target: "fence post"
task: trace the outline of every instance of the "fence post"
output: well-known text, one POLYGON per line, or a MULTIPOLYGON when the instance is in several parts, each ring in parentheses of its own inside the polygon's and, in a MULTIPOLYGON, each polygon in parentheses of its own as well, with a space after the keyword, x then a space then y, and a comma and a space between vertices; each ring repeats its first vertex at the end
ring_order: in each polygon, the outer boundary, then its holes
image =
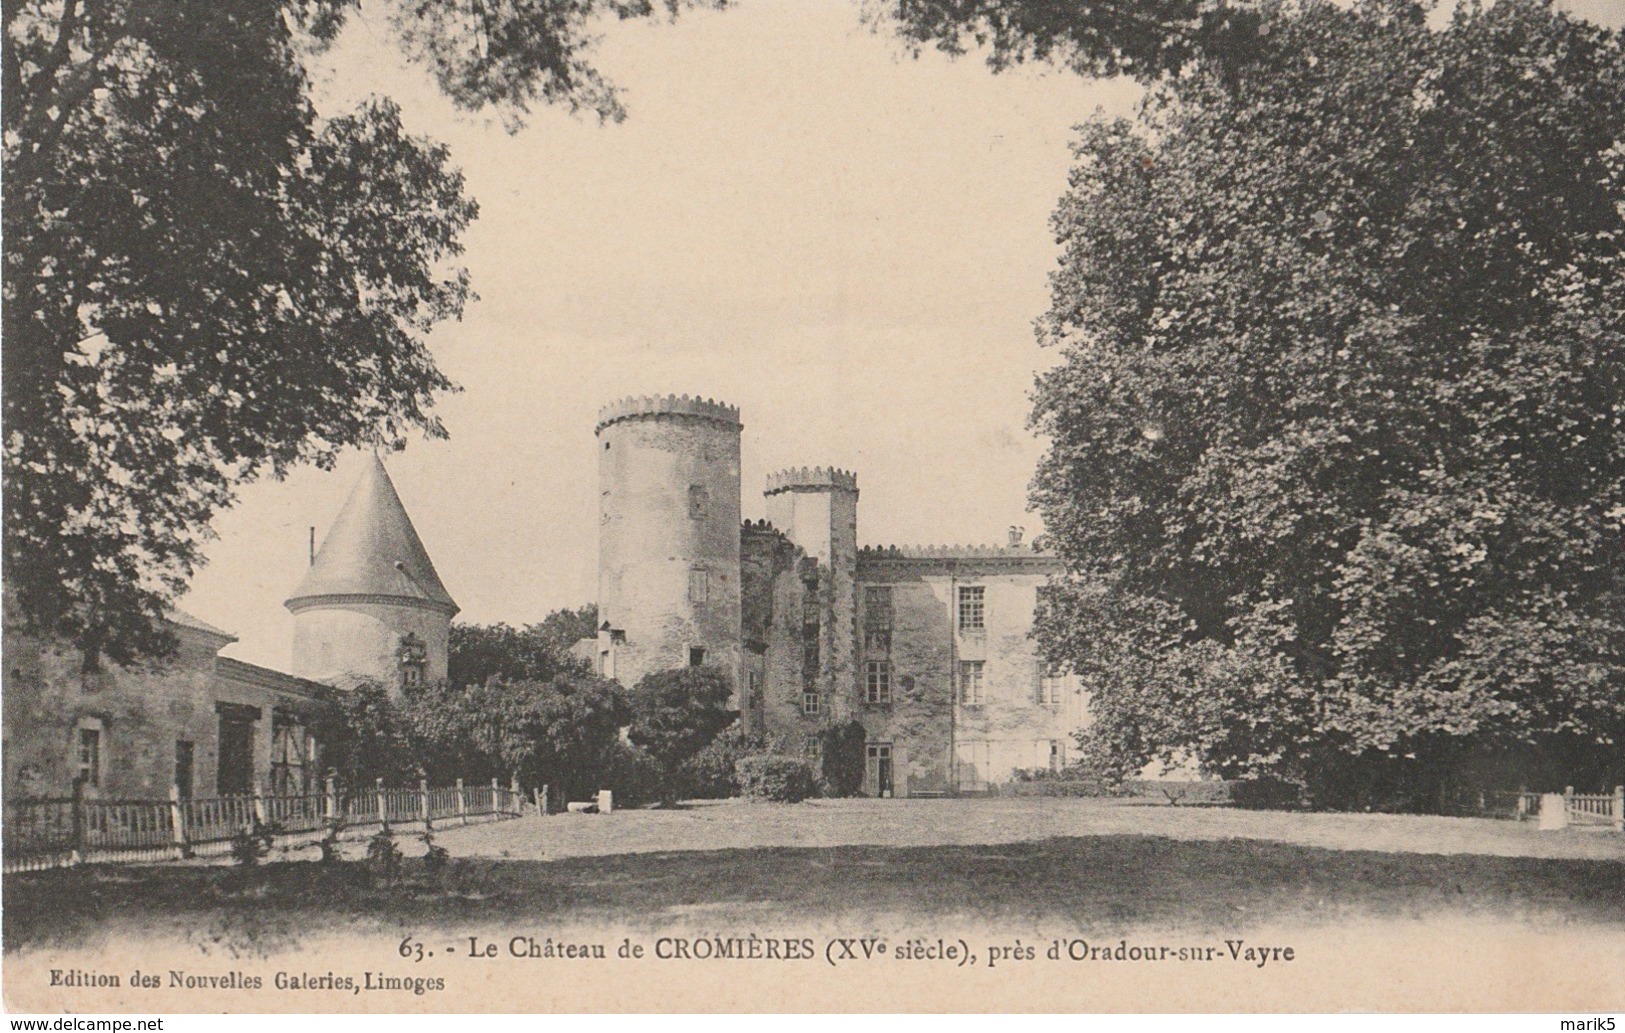
POLYGON ((1526 784, 1520 783, 1518 791, 1516 810, 1517 818, 1520 822, 1524 821, 1527 815, 1527 788, 1526 784))
POLYGON ((508 808, 516 817, 522 813, 522 799, 520 791, 520 786, 517 774, 511 775, 508 801, 508 808))
POLYGON ((325 797, 326 819, 335 820, 339 815, 335 778, 329 775, 325 780, 325 797))
POLYGON ((461 824, 467 825, 466 800, 464 789, 464 780, 459 777, 456 781, 456 800, 457 814, 461 824))
POLYGON ((491 798, 490 805, 493 818, 499 817, 501 813, 500 800, 500 796, 501 790, 498 778, 494 777, 491 780, 491 798))
POLYGON ((84 777, 80 776, 74 779, 71 806, 71 825, 72 839, 69 857, 69 866, 83 863, 85 826, 84 817, 84 777))
POLYGON ((381 824, 387 824, 387 813, 385 792, 382 777, 375 779, 376 800, 378 816, 381 824))
POLYGON ((252 782, 253 804, 253 811, 255 822, 261 825, 267 824, 261 783, 257 778, 252 782))
POLYGON ((431 812, 428 783, 426 779, 420 779, 419 786, 421 801, 421 810, 422 818, 425 824, 425 829, 428 830, 431 817, 431 812))
POLYGON ((540 790, 540 811, 543 816, 550 814, 550 785, 544 784, 540 790))
POLYGON ((191 852, 187 840, 184 811, 178 784, 171 783, 169 793, 172 827, 172 840, 179 859, 189 858, 191 852))
POLYGON ((1612 814, 1614 832, 1625 832, 1625 786, 1616 786, 1614 790, 1612 814))

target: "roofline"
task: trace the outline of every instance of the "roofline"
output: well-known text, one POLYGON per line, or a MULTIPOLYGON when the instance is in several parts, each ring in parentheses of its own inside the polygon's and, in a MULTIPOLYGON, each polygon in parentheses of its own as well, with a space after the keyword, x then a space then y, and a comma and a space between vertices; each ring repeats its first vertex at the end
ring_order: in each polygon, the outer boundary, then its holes
POLYGON ((398 606, 427 610, 443 614, 449 619, 460 612, 460 607, 453 602, 445 602, 413 596, 381 594, 348 594, 342 593, 294 597, 285 601, 284 605, 292 614, 297 615, 309 610, 321 608, 339 608, 350 605, 375 605, 398 606))
POLYGON ((240 680, 256 686, 286 692, 291 692, 315 699, 328 699, 334 690, 332 686, 229 657, 218 657, 217 672, 228 676, 236 675, 240 680))
POLYGON ((215 648, 219 649, 239 641, 238 636, 202 621, 198 618, 192 617, 193 623, 176 619, 172 613, 162 618, 163 623, 175 630, 217 644, 215 648))
POLYGON ((1064 572, 1065 566, 1061 558, 1051 553, 1022 552, 1011 550, 1002 553, 965 551, 951 554, 911 555, 899 550, 885 553, 860 552, 856 566, 856 576, 860 581, 869 578, 883 579, 886 574, 937 575, 941 576, 1010 573, 1055 575, 1064 572))

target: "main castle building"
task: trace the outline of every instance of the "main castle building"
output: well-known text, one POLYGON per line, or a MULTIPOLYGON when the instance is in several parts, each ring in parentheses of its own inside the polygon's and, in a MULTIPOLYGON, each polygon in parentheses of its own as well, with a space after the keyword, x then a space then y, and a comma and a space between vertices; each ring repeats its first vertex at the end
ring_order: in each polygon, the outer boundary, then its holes
POLYGON ((741 522, 740 413, 732 406, 687 395, 622 399, 602 409, 595 428, 600 469, 599 670, 629 686, 650 672, 686 665, 716 665, 735 677, 737 707, 746 726, 784 744, 814 750, 823 723, 856 719, 866 728, 869 794, 901 797, 982 791, 1019 769, 1054 768, 1064 764, 1072 733, 1088 721, 1086 701, 1074 678, 1044 663, 1030 634, 1040 586, 1061 567, 1054 555, 1023 544, 1018 528, 1003 547, 859 548, 857 475, 819 466, 772 473, 765 486, 766 521, 741 522))
MULTIPOLYGON (((645 674, 681 666, 715 665, 730 674, 743 723, 784 749, 814 751, 825 723, 858 720, 867 732, 868 794, 901 797, 982 791, 1024 769, 1059 767, 1088 712, 1075 681, 1043 664, 1030 633, 1039 589, 1060 566, 1052 555, 1023 544, 1015 528, 1004 547, 859 548, 857 476, 821 467, 782 470, 766 479, 764 522, 741 521, 740 411, 712 400, 670 396, 621 400, 601 410, 595 430, 600 475, 599 635, 588 642, 601 672, 629 687, 645 674)), ((179 612, 168 622, 180 648, 171 658, 92 671, 64 645, 29 637, 6 609, 4 691, 8 793, 24 797, 82 792, 114 798, 240 794, 259 786, 281 794, 315 791, 326 768, 324 727, 340 694, 365 682, 399 688, 446 677, 450 621, 457 611, 380 460, 372 457, 286 605, 295 620, 292 665, 288 674, 218 655, 234 636, 179 612)))

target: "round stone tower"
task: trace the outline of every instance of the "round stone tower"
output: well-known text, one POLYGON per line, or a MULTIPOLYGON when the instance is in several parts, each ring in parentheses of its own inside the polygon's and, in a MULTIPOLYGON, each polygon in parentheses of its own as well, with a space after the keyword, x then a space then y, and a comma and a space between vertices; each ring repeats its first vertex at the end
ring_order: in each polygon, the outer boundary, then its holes
POLYGON ((816 608, 819 615, 818 672, 803 671, 806 689, 821 695, 820 711, 838 720, 846 718, 858 684, 859 647, 856 617, 857 510, 859 494, 855 473, 831 467, 800 467, 769 474, 764 492, 768 521, 817 562, 816 608))
POLYGON ((450 623, 459 609, 442 583, 383 465, 375 454, 350 494, 306 574, 285 605, 295 617, 292 674, 348 689, 369 681, 397 692, 407 685, 446 679, 450 623))
POLYGON ((601 410, 595 430, 600 464, 599 661, 602 673, 629 687, 647 673, 683 666, 711 665, 723 668, 737 682, 741 653, 740 532, 740 422, 738 409, 712 400, 670 395, 621 399, 601 410))

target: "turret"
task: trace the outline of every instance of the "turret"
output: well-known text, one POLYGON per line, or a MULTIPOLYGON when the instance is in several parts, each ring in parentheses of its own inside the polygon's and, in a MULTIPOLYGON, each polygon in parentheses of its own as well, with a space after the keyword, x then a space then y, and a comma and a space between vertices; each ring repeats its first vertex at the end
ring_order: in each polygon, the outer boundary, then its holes
POLYGON ((741 653, 740 540, 740 422, 738 409, 712 400, 670 395, 622 399, 602 409, 595 430, 600 463, 599 647, 601 672, 631 686, 646 673, 681 666, 720 666, 737 680, 741 653))
POLYGON ((820 625, 819 670, 814 678, 809 671, 808 691, 817 691, 824 701, 825 712, 838 719, 846 716, 857 682, 857 641, 855 585, 857 554, 857 481, 855 473, 830 467, 802 467, 779 471, 768 477, 765 490, 767 519, 818 564, 817 605, 820 625))
POLYGON ((441 581, 380 459, 374 455, 349 495, 307 573, 285 605, 295 617, 293 674, 345 688, 371 681, 396 691, 407 685, 446 678, 450 619, 460 610, 441 581))

